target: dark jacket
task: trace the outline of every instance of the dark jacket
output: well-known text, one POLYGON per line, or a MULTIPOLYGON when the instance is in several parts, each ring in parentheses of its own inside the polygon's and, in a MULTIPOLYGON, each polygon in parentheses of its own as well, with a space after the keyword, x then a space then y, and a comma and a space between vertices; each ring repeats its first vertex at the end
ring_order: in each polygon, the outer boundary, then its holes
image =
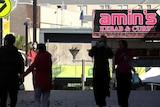
POLYGON ((93 46, 89 53, 89 56, 94 57, 95 61, 94 59, 94 69, 100 70, 104 70, 109 71, 109 64, 108 60, 109 58, 113 58, 113 53, 111 49, 111 48, 103 46, 101 47, 93 46))
POLYGON ((94 46, 89 52, 89 56, 94 57, 94 61, 93 76, 93 80, 94 84, 98 85, 102 83, 100 82, 108 81, 110 80, 110 76, 109 63, 108 59, 111 58, 113 58, 113 53, 111 49, 111 48, 103 46, 101 47, 94 46))
POLYGON ((22 55, 18 52, 18 50, 15 46, 11 45, 5 45, 7 46, 2 46, 0 49, 0 86, 4 87, 5 86, 18 86, 19 82, 18 75, 24 71, 24 63, 22 55))

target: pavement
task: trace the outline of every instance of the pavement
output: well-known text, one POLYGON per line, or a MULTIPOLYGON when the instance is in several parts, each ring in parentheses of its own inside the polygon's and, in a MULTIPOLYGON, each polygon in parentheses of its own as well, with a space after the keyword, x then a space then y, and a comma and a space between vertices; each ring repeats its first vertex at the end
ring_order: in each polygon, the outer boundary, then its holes
MULTIPOLYGON (((50 102, 50 107, 98 107, 95 103, 94 97, 93 95, 93 91, 91 90, 87 91, 77 90, 53 90, 51 91, 50 102)), ((129 102, 129 107, 160 107, 160 91, 156 90, 157 91, 143 90, 132 90, 130 95, 129 102)), ((34 107, 34 91, 30 91, 20 90, 19 92, 17 106, 15 107, 34 107)), ((107 103, 107 107, 119 107, 118 104, 117 99, 116 90, 111 90, 111 97, 106 99, 107 103)))

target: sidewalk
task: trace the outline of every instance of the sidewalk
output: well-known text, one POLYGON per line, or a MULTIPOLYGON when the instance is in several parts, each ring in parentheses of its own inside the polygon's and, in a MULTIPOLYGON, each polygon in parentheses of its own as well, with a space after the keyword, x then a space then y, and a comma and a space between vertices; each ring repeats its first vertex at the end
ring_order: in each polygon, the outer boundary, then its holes
MULTIPOLYGON (((52 90, 51 92, 50 103, 50 107, 97 107, 95 103, 94 97, 93 95, 93 91, 89 91, 73 90, 52 90)), ((160 91, 148 91, 142 90, 133 90, 131 93, 129 101, 129 107, 160 107, 160 91)), ((34 92, 32 91, 19 91, 19 97, 17 105, 17 107, 34 107, 34 92)), ((106 99, 108 104, 108 106, 106 107, 119 107, 117 101, 116 91, 114 90, 112 90, 111 93, 111 97, 106 99)))

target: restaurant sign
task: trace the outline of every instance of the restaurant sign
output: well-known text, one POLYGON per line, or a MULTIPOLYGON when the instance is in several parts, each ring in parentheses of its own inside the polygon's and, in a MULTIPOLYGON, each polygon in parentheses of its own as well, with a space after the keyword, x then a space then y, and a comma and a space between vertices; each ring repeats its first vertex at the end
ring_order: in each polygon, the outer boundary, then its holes
MULTIPOLYGON (((159 25, 160 21, 160 17, 157 13, 157 10, 149 10, 143 9, 145 10, 93 10, 93 16, 92 14, 93 20, 93 35, 91 36, 95 37, 106 34, 121 34, 122 38, 124 36, 122 35, 128 33, 132 34, 132 36, 138 33, 142 33, 141 36, 147 33, 155 33, 159 31, 160 30, 159 25)), ((129 37, 127 38, 131 38, 133 37, 129 37)), ((119 36, 120 38, 120 35, 119 36)))

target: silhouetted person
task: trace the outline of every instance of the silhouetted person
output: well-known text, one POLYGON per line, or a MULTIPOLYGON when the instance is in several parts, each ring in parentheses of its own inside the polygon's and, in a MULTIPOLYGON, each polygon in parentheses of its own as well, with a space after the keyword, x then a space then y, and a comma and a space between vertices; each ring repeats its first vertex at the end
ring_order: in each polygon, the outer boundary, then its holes
POLYGON ((37 55, 34 61, 29 67, 21 76, 22 78, 34 70, 32 69, 35 69, 35 87, 34 91, 35 101, 35 107, 40 107, 41 97, 42 95, 42 107, 49 107, 50 90, 52 89, 52 64, 51 55, 50 53, 46 51, 46 47, 45 44, 38 44, 37 49, 37 55))
POLYGON ((97 42, 95 46, 93 46, 89 52, 89 56, 93 57, 94 59, 93 76, 93 88, 95 100, 97 105, 100 107, 106 106, 106 98, 107 96, 110 97, 110 85, 109 87, 110 81, 110 76, 109 63, 108 59, 111 58, 113 58, 113 53, 111 49, 107 45, 107 40, 105 36, 101 36, 100 40, 97 42))
POLYGON ((132 82, 131 84, 132 75, 131 71, 132 67, 130 64, 131 64, 132 57, 131 52, 128 48, 128 44, 127 41, 123 40, 120 40, 119 43, 119 50, 118 48, 115 54, 115 63, 117 66, 115 70, 116 72, 117 86, 117 90, 118 102, 120 106, 121 107, 128 107, 128 101, 130 93, 132 82))
POLYGON ((8 96, 9 96, 10 100, 10 107, 16 107, 18 93, 19 87, 19 85, 23 83, 23 82, 22 78, 20 81, 19 76, 24 70, 24 61, 22 57, 21 53, 19 53, 17 48, 13 45, 15 42, 15 37, 11 34, 7 34, 4 39, 4 47, 3 45, 0 49, 0 107, 7 107, 6 104, 8 96))

